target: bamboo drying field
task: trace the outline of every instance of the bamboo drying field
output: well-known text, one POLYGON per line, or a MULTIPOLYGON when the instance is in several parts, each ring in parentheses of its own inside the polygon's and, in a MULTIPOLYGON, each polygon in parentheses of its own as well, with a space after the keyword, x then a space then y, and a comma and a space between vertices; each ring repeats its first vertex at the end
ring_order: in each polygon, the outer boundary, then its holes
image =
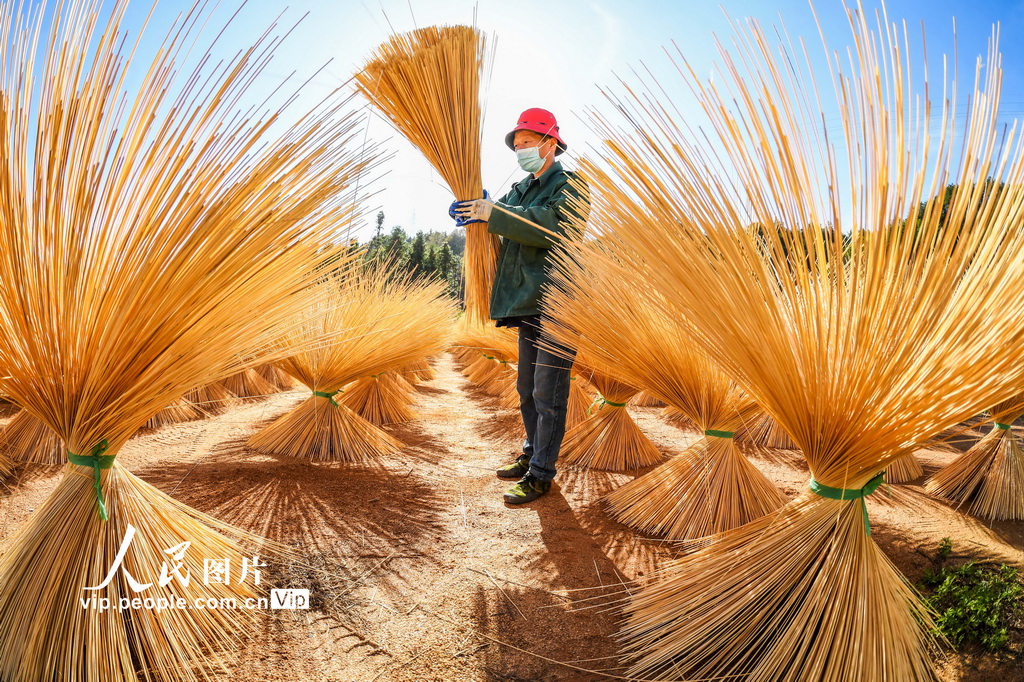
MULTIPOLYGON (((420 420, 383 427, 407 446, 373 466, 345 468, 258 454, 244 446, 251 434, 306 400, 307 390, 294 388, 253 403, 233 403, 225 414, 145 433, 129 441, 119 459, 142 479, 199 510, 300 549, 301 559, 291 564, 272 562, 265 574, 269 585, 311 589, 310 610, 266 612, 257 633, 244 642, 238 667, 213 679, 290 682, 318 680, 345 682, 430 680, 434 681, 589 680, 611 679, 551 662, 559 661, 590 670, 615 670, 618 615, 612 602, 622 595, 624 581, 648 582, 659 564, 680 552, 677 548, 616 521, 601 498, 647 470, 624 474, 587 470, 563 470, 553 493, 524 508, 509 508, 500 501, 505 486, 491 471, 517 450, 516 415, 464 377, 450 354, 435 359, 436 378, 418 385, 414 405, 420 420)), ((926 494, 921 480, 893 487, 891 499, 882 491, 869 500, 873 539, 913 582, 935 564, 936 550, 943 536, 954 539, 952 562, 977 557, 1024 566, 1024 532, 1018 522, 981 522, 926 494)), ((0 501, 0 546, 56 486, 60 469, 29 471, 6 483, 0 501)), ((978 650, 950 657, 939 673, 943 682, 1021 681, 1019 630, 1014 655, 993 656, 978 650)), ((795 451, 747 450, 752 463, 790 498, 805 487, 808 472, 795 451)), ((666 454, 682 454, 701 434, 678 428, 660 415, 661 408, 629 407, 641 429, 666 454)), ((927 475, 932 475, 988 429, 986 424, 963 434, 963 443, 918 452, 927 475)))
POLYGON ((367 135, 371 111, 413 146, 459 202, 484 198, 482 124, 495 40, 475 26, 430 26, 387 36, 340 85, 311 105, 281 83, 268 95, 254 94, 281 42, 275 21, 227 60, 212 58, 221 32, 203 33, 213 9, 201 2, 157 30, 163 43, 131 43, 126 0, 69 0, 54 7, 0 4, 0 591, 0 682, 128 682, 460 680, 734 680, 752 682, 1024 682, 1024 447, 1024 331, 1024 134, 1001 121, 1002 68, 997 29, 971 76, 919 74, 908 35, 885 15, 846 7, 847 55, 825 44, 825 66, 812 64, 803 43, 751 21, 733 23, 711 77, 702 77, 677 45, 666 51, 674 88, 642 69, 608 87, 583 118, 601 141, 575 159, 580 170, 547 206, 474 203, 472 215, 514 217, 525 232, 490 233, 485 220, 465 221, 464 295, 457 301, 445 282, 370 254, 351 237, 365 224, 388 151, 367 135), (504 505, 495 469, 519 455, 525 435, 518 409, 520 345, 514 332, 488 323, 488 302, 507 267, 543 306, 542 346, 576 360, 555 390, 568 393, 567 426, 554 487, 531 505, 504 505), (967 604, 1003 630, 965 645, 921 589, 947 568, 1003 565, 1012 612, 1002 617, 988 594, 967 604), (685 91, 706 119, 697 136, 675 100, 685 91), (508 239, 537 257, 513 263, 508 239), (967 91, 967 100, 934 97, 942 88, 967 91))

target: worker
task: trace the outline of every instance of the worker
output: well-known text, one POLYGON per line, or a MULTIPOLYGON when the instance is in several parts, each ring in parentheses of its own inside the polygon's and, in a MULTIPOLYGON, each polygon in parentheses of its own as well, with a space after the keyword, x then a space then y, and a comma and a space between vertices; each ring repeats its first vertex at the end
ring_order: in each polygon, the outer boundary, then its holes
POLYGON ((488 232, 501 236, 496 274, 490 298, 490 316, 498 327, 517 327, 519 351, 517 385, 526 437, 521 454, 512 462, 496 470, 498 477, 520 480, 503 495, 508 504, 528 503, 547 493, 556 474, 556 463, 564 434, 574 351, 554 341, 542 328, 543 292, 553 265, 552 253, 562 239, 578 236, 589 211, 588 190, 577 174, 564 168, 556 158, 567 150, 554 115, 545 109, 533 108, 523 111, 515 127, 505 137, 505 144, 516 153, 519 166, 529 174, 495 202, 486 195, 481 199, 453 203, 449 212, 458 225, 487 221, 488 232))

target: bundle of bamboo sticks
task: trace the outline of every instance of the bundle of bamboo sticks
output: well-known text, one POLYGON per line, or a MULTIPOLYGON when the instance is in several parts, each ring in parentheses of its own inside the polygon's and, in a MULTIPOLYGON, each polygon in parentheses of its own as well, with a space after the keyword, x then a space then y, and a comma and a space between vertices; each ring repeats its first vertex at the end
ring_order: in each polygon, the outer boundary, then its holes
POLYGON ((405 422, 415 419, 416 414, 412 407, 415 388, 401 371, 387 371, 361 378, 344 387, 340 400, 361 417, 377 426, 405 422))
POLYGON ((574 365, 576 372, 584 377, 597 393, 583 420, 566 430, 559 457, 567 464, 607 471, 625 471, 649 466, 662 461, 665 457, 634 421, 627 408, 628 404, 641 390, 637 384, 615 378, 622 375, 595 357, 587 355, 587 350, 580 350, 576 356, 574 365))
POLYGON ((629 84, 627 96, 608 96, 622 118, 594 113, 594 127, 604 142, 601 159, 584 166, 605 225, 646 265, 618 287, 649 287, 693 326, 701 349, 777 421, 801 449, 812 473, 807 492, 777 512, 715 537, 707 546, 666 566, 657 581, 632 595, 623 634, 630 676, 682 679, 932 681, 930 616, 917 595, 870 538, 865 498, 882 483, 880 472, 927 439, 1020 390, 1024 371, 1018 357, 1019 319, 1024 310, 1024 229, 1024 151, 1016 130, 997 125, 1001 69, 994 38, 963 121, 952 97, 945 99, 937 134, 927 93, 918 92, 900 28, 851 10, 852 47, 834 53, 826 46, 831 74, 819 80, 810 64, 791 52, 785 34, 776 46, 752 21, 731 44, 736 56, 724 50, 713 83, 703 79, 680 57, 675 64, 709 121, 708 137, 692 135, 659 83, 629 84), (832 87, 841 133, 824 130, 823 99, 832 87), (989 175, 1005 182, 1005 191, 982 196, 980 188, 989 175), (745 227, 751 223, 782 226, 756 239, 745 227), (941 190, 957 184, 944 211, 941 190))
POLYGON ((319 285, 308 306, 294 322, 282 342, 283 347, 304 348, 278 363, 285 371, 310 389, 311 397, 249 438, 248 445, 258 452, 330 462, 360 463, 399 451, 403 444, 354 411, 340 399, 343 387, 362 376, 386 372, 444 349, 454 313, 452 301, 444 296, 442 281, 414 281, 410 276, 396 277, 387 264, 369 267, 346 277, 328 279, 319 285))
MULTIPOLYGON (((480 149, 482 123, 481 82, 489 70, 493 49, 488 47, 485 35, 473 26, 433 26, 394 36, 377 48, 364 66, 354 77, 357 88, 409 142, 419 149, 460 201, 483 198, 480 149)), ((487 321, 491 289, 495 274, 499 240, 488 232, 486 222, 466 225, 465 282, 466 317, 472 322, 482 324, 487 321)))
POLYGON ((345 250, 330 246, 352 219, 376 152, 359 150, 349 98, 337 92, 289 125, 283 109, 240 114, 235 106, 268 63, 275 43, 272 28, 260 41, 218 66, 203 58, 194 70, 176 71, 187 50, 203 50, 198 34, 205 11, 194 7, 156 43, 148 64, 144 44, 133 46, 120 29, 128 3, 118 0, 103 18, 97 1, 70 0, 55 7, 0 5, 0 31, 5 37, 0 67, 0 256, 0 305, 5 331, 0 337, 1 390, 63 440, 69 463, 51 495, 7 541, 0 559, 0 679, 25 681, 116 682, 146 677, 186 682, 208 678, 253 630, 255 611, 117 608, 136 597, 194 604, 196 599, 246 599, 264 589, 235 572, 224 582, 203 582, 204 559, 223 560, 238 569, 272 546, 182 504, 130 474, 115 459, 123 444, 153 415, 195 388, 244 369, 269 348, 305 301, 325 252, 346 263, 345 250), (98 599, 92 607, 80 605, 82 597, 98 599))
POLYGON ((742 442, 747 441, 756 445, 774 449, 784 449, 793 450, 798 448, 789 436, 770 415, 763 410, 748 419, 746 423, 737 429, 736 436, 737 441, 742 442))
MULTIPOLYGON (((645 287, 620 286, 624 277, 629 277, 632 268, 643 270, 645 265, 609 235, 603 239, 564 245, 558 257, 551 290, 546 293, 549 333, 564 345, 575 345, 582 356, 597 357, 621 379, 650 393, 688 417, 701 430, 701 437, 679 455, 609 494, 607 500, 617 519, 642 530, 663 535, 674 540, 696 539, 738 526, 777 509, 786 501, 782 493, 735 447, 734 434, 754 409, 752 401, 717 367, 693 346, 692 333, 658 296, 645 287)), ((614 226, 604 224, 600 213, 591 216, 590 227, 596 231, 609 233, 614 226)), ((566 436, 567 457, 572 455, 566 436)))
POLYGON ((49 465, 59 465, 67 462, 65 446, 57 433, 29 411, 21 410, 0 430, 0 453, 13 464, 23 463, 49 465))
POLYGON ((971 448, 953 462, 937 472, 926 484, 927 491, 966 507, 969 512, 981 518, 992 520, 1024 520, 1024 451, 1012 429, 1013 422, 1024 414, 1024 394, 1018 394, 993 406, 990 410, 993 422, 991 430, 971 448))

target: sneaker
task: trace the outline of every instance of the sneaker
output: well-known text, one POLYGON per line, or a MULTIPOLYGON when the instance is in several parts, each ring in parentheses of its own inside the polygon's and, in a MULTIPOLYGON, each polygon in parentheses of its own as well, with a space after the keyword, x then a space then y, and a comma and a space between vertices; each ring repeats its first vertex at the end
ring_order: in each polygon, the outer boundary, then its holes
POLYGON ((530 457, 522 453, 513 463, 500 467, 496 472, 498 477, 509 479, 521 479, 529 470, 530 457))
POLYGON ((514 486, 504 493, 503 497, 505 502, 511 504, 520 504, 530 502, 537 499, 550 490, 551 485, 551 481, 541 481, 528 472, 514 486))

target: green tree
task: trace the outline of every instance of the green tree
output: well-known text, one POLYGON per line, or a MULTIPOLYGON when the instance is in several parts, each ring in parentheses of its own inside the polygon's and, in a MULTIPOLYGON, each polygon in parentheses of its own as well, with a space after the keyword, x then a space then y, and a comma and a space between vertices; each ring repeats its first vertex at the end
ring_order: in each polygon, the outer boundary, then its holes
POLYGON ((407 258, 408 250, 408 237, 404 230, 399 226, 394 226, 387 241, 384 255, 391 263, 397 267, 403 265, 407 258))
POLYGON ((448 281, 452 274, 454 262, 454 256, 451 248, 447 242, 443 244, 438 256, 436 269, 443 280, 448 281))
POLYGON ((430 244, 427 250, 423 265, 423 273, 427 276, 435 276, 437 271, 437 251, 434 245, 430 244))
POLYGON ((422 273, 424 268, 425 256, 425 237, 421 230, 416 236, 412 243, 408 256, 406 264, 406 268, 409 272, 416 273, 422 273))

